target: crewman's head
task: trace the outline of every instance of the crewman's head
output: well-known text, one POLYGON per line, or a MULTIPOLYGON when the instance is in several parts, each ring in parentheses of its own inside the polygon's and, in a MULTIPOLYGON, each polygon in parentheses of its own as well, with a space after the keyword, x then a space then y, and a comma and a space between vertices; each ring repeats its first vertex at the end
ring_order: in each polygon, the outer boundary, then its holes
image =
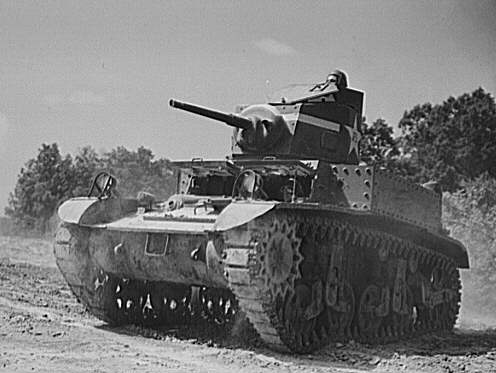
POLYGON ((328 75, 327 80, 327 82, 335 84, 339 89, 346 88, 347 86, 347 77, 345 73, 341 71, 336 69, 328 75))

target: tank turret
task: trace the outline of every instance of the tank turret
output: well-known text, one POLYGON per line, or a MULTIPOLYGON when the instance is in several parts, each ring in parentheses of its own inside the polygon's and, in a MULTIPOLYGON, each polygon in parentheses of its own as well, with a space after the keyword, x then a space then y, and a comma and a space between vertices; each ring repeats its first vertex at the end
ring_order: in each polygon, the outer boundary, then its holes
POLYGON ((237 114, 225 113, 207 108, 170 99, 170 106, 226 123, 234 128, 232 146, 233 157, 262 157, 273 156, 281 158, 308 159, 317 159, 340 163, 359 164, 359 146, 363 99, 363 93, 347 87, 346 75, 341 72, 334 72, 323 83, 291 86, 278 92, 278 97, 268 103, 245 106, 237 114))

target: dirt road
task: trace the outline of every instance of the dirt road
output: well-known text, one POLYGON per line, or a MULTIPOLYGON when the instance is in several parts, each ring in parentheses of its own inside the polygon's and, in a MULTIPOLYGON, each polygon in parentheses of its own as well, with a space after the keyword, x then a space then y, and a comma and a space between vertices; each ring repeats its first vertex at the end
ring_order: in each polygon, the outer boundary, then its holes
POLYGON ((294 356, 272 352, 259 344, 256 339, 229 335, 207 325, 198 325, 194 328, 155 330, 131 326, 120 328, 110 328, 88 314, 72 295, 55 265, 50 242, 36 239, 24 239, 0 236, 0 372, 234 372, 393 372, 496 372, 496 331, 474 331, 457 329, 454 333, 436 336, 428 335, 401 343, 374 347, 350 343, 346 345, 333 345, 312 355, 294 356))

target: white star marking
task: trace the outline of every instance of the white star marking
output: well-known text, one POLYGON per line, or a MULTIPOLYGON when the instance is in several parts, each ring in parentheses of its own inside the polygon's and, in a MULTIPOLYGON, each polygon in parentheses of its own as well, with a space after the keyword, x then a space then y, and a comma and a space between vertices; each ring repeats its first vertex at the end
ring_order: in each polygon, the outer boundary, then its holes
POLYGON ((350 139, 349 152, 348 154, 350 154, 354 151, 355 151, 358 158, 359 144, 361 138, 361 134, 358 129, 357 116, 355 116, 353 127, 347 126, 345 125, 346 130, 349 132, 350 139))

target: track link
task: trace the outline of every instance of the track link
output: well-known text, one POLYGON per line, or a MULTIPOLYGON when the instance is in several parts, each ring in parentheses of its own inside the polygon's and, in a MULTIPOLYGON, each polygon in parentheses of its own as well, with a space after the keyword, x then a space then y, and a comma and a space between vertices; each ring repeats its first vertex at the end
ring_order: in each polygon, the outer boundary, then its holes
POLYGON ((451 329, 455 323, 460 301, 460 282, 457 268, 452 260, 436 252, 391 235, 357 226, 352 223, 316 214, 277 210, 246 224, 224 233, 225 247, 223 255, 229 286, 237 298, 241 309, 245 312, 264 342, 273 348, 304 353, 318 349, 333 341, 355 340, 367 343, 381 343, 398 340, 415 334, 451 329))

